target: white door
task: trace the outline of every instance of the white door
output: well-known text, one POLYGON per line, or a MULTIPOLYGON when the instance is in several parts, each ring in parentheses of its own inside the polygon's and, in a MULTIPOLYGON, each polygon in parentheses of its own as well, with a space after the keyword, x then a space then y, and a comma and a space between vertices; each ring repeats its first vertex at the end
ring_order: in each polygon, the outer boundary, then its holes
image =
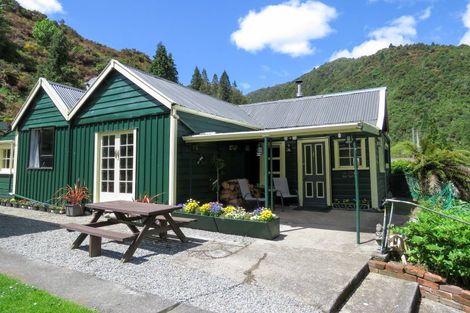
POLYGON ((133 200, 135 188, 135 143, 134 132, 129 133, 111 134, 102 135, 100 141, 100 181, 99 186, 100 188, 99 201, 126 200, 133 200))

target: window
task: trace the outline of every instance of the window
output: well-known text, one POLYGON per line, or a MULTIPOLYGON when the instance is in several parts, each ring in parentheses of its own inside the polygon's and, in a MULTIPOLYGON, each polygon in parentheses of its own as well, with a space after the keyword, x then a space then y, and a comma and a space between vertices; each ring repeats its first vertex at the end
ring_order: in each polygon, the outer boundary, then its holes
MULTIPOLYGON (((354 163, 353 156, 354 152, 352 143, 348 143, 343 139, 334 141, 335 163, 335 170, 350 170, 354 169, 354 163)), ((362 139, 358 139, 357 143, 358 168, 361 169, 366 169, 366 145, 365 138, 360 138, 362 139)))
POLYGON ((0 173, 5 174, 11 174, 11 171, 13 167, 13 152, 12 147, 13 146, 10 145, 6 146, 0 146, 0 173))
POLYGON ((29 168, 52 168, 54 159, 54 128, 44 128, 42 129, 37 129, 31 130, 30 139, 30 149, 29 168))

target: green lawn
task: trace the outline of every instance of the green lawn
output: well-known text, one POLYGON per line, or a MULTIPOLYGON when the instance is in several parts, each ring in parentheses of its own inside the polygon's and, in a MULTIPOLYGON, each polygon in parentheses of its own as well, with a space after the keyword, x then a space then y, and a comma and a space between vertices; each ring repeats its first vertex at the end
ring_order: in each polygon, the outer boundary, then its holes
POLYGON ((0 312, 5 313, 17 313, 15 312, 27 313, 31 312, 38 313, 64 312, 71 313, 87 313, 96 312, 50 294, 46 292, 27 285, 23 284, 16 280, 0 274, 0 312))

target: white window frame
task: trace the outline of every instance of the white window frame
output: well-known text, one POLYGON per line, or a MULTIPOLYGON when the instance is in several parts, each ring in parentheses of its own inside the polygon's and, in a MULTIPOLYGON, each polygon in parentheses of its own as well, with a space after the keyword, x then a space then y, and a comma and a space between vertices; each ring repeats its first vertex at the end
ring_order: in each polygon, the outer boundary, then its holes
POLYGON ((54 168, 54 164, 56 156, 55 157, 56 133, 54 127, 45 127, 41 128, 35 128, 30 130, 29 138, 30 137, 28 156, 28 169, 32 169, 34 170, 39 169, 43 169, 50 170, 54 168), (52 148, 52 156, 51 154, 52 162, 51 166, 41 166, 41 144, 42 146, 41 139, 41 132, 44 130, 51 130, 53 135, 52 148), (37 152, 36 150, 38 161, 38 165, 36 166, 31 164, 32 160, 32 155, 33 135, 33 131, 38 133, 36 146, 37 152))
MULTIPOLYGON (((349 166, 341 166, 340 164, 339 143, 343 141, 345 141, 345 139, 336 139, 333 141, 334 145, 334 166, 333 170, 354 170, 354 166, 353 165, 349 166)), ((361 152, 360 161, 358 167, 359 170, 364 170, 368 169, 366 161, 366 138, 357 138, 359 144, 358 147, 359 148, 361 152)), ((352 142, 351 144, 351 151, 352 149, 352 142)), ((351 159, 352 157, 352 151, 351 153, 351 159)))
POLYGON ((0 143, 0 174, 6 174, 10 175, 13 174, 14 162, 14 153, 13 144, 11 143, 0 143), (6 150, 10 150, 9 163, 9 167, 4 167, 4 161, 6 160, 5 156, 5 152, 6 150))

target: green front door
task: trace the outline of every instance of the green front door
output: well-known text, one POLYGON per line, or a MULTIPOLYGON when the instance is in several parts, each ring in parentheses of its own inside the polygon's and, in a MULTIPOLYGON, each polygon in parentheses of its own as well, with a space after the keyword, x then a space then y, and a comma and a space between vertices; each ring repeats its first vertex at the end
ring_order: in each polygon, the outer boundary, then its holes
POLYGON ((303 206, 308 207, 327 208, 326 184, 325 147, 325 142, 302 143, 302 161, 303 179, 303 206))

